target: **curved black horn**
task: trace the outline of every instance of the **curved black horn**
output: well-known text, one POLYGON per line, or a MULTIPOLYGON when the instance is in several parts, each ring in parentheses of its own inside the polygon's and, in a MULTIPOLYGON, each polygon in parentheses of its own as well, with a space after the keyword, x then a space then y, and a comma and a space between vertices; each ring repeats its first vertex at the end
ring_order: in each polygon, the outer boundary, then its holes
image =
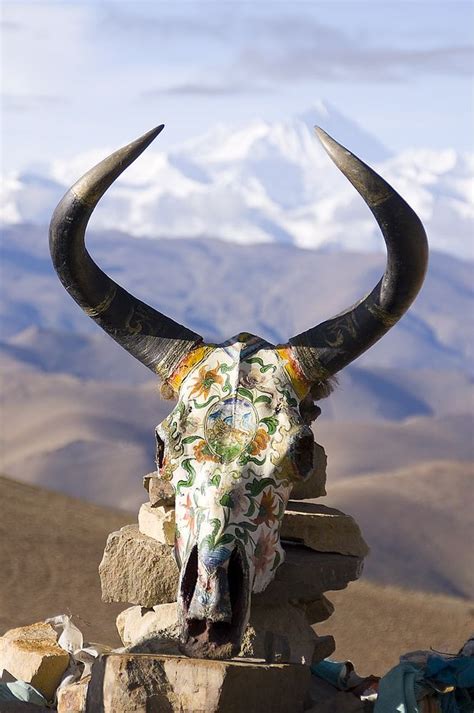
POLYGON ((411 305, 422 285, 426 271, 428 258, 428 249, 425 231, 418 217, 406 202, 379 176, 368 166, 320 129, 315 130, 325 149, 336 165, 358 191, 371 210, 382 232, 387 248, 387 265, 383 277, 370 294, 342 313, 290 339, 290 343, 296 353, 302 372, 309 382, 315 382, 333 375, 350 363, 382 337, 401 317, 411 305))
POLYGON ((77 181, 59 203, 53 215, 50 226, 50 249, 54 267, 65 288, 84 311, 116 341, 136 358, 164 379, 168 378, 181 358, 202 340, 201 336, 184 327, 132 296, 106 275, 94 262, 87 251, 84 242, 85 231, 92 212, 102 196, 119 175, 139 156, 163 129, 161 125, 106 158, 77 181))

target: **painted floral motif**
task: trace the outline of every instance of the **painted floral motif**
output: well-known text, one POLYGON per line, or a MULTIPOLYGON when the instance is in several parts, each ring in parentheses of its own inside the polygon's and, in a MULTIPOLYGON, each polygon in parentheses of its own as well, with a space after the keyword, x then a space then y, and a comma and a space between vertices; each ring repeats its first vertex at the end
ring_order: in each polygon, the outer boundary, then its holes
POLYGON ((294 478, 298 476, 298 468, 288 466, 291 459, 291 441, 304 427, 298 408, 299 400, 281 354, 261 340, 250 335, 240 335, 225 344, 203 352, 201 361, 195 361, 187 372, 180 370, 179 399, 175 409, 157 429, 157 437, 165 442, 161 476, 171 480, 176 492, 177 558, 184 566, 193 548, 197 546, 199 563, 198 569, 199 595, 193 605, 208 609, 213 606, 208 576, 228 562, 235 547, 245 554, 252 591, 262 591, 271 580, 284 555, 279 540, 279 530, 294 478))
POLYGON ((200 398, 201 396, 207 399, 211 389, 214 384, 223 384, 223 377, 218 373, 219 365, 213 369, 208 369, 205 365, 200 368, 198 377, 195 379, 193 387, 190 392, 190 397, 200 398))

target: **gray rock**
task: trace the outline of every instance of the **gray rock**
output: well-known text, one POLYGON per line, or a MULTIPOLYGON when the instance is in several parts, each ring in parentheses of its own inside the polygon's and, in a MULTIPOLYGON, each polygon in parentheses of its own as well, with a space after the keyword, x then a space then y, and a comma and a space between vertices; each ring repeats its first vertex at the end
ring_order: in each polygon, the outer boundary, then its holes
POLYGON ((318 498, 326 495, 326 491, 325 487, 326 481, 326 475, 327 457, 323 447, 316 443, 314 444, 314 453, 313 470, 309 478, 305 481, 296 481, 291 492, 291 498, 294 500, 302 500, 318 498))
POLYGON ((334 605, 323 594, 321 597, 313 601, 303 598, 291 600, 290 603, 304 611, 306 617, 310 624, 318 623, 327 620, 334 613, 334 605))
POLYGON ((363 565, 363 558, 331 553, 317 552, 301 545, 282 542, 285 552, 285 560, 276 571, 274 579, 262 593, 253 595, 253 602, 266 601, 272 603, 279 601, 297 600, 302 597, 312 601, 320 598, 324 592, 344 589, 350 582, 358 579, 362 573, 363 565))
POLYGON ((88 689, 86 713, 148 713, 152 711, 167 713, 264 713, 302 713, 310 684, 310 667, 300 665, 266 664, 243 661, 220 661, 173 656, 128 654, 111 654, 101 657, 93 666, 91 682, 88 689))
POLYGON ((176 601, 179 571, 173 556, 173 548, 140 533, 136 525, 131 525, 109 535, 102 560, 99 566, 103 602, 124 602, 149 607, 159 604, 176 601))
MULTIPOLYGON (((176 601, 179 571, 173 556, 173 548, 140 533, 136 525, 131 525, 109 535, 99 571, 102 585, 102 597, 104 601, 124 602, 149 608, 156 605, 176 601)), ((350 581, 358 579, 362 571, 363 558, 330 553, 321 553, 300 545, 283 542, 286 558, 276 572, 275 578, 262 593, 252 595, 253 604, 263 603, 272 606, 276 604, 304 598, 309 601, 320 599, 322 594, 327 591, 344 589, 350 581)))
POLYGON ((90 676, 86 676, 81 680, 63 687, 58 692, 57 713, 85 713, 87 691, 90 680, 90 676))
POLYGON ((153 505, 149 502, 142 505, 139 510, 138 521, 140 532, 154 539, 163 544, 174 546, 175 536, 175 510, 174 506, 158 504, 153 505))
POLYGON ((150 502, 152 506, 161 505, 170 506, 174 506, 175 502, 175 493, 171 483, 160 478, 158 472, 154 472, 144 476, 143 480, 144 488, 148 493, 150 502))
POLYGON ((296 502, 289 500, 282 522, 281 537, 285 539, 299 541, 306 546, 319 552, 331 552, 360 557, 364 557, 368 554, 369 549, 363 538, 359 527, 353 518, 336 509, 327 507, 323 505, 305 502, 296 502))

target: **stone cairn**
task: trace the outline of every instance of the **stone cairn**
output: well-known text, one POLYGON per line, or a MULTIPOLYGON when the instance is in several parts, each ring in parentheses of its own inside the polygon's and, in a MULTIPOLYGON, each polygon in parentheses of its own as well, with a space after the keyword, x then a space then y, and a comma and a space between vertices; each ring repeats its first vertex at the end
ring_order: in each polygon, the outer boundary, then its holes
POLYGON ((86 712, 165 711, 169 713, 294 713, 312 709, 310 690, 310 665, 330 656, 336 646, 332 636, 318 637, 311 626, 329 618, 335 609, 324 592, 342 589, 359 577, 368 548, 354 519, 335 509, 304 501, 325 496, 326 456, 322 446, 316 446, 317 467, 309 480, 294 487, 282 524, 281 539, 286 556, 274 579, 263 593, 252 595, 250 619, 239 656, 229 661, 188 658, 179 654, 176 597, 179 573, 173 554, 175 521, 174 495, 156 472, 144 477, 144 484, 150 499, 140 507, 137 525, 128 525, 109 535, 99 569, 103 601, 132 604, 117 617, 117 627, 125 648, 101 657, 94 666, 87 693, 86 712))

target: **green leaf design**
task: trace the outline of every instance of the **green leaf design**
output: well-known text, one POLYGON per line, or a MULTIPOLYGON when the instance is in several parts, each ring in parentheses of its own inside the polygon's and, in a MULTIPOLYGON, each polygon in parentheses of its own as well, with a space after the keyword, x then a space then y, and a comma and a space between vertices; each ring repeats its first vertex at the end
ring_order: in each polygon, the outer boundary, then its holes
POLYGON ((192 467, 191 459, 183 459, 182 466, 188 474, 188 478, 185 480, 179 480, 176 486, 176 490, 177 494, 181 494, 181 488, 188 488, 192 486, 194 482, 196 476, 196 472, 193 466, 192 467))
POLYGON ((262 493, 265 488, 269 486, 277 487, 277 484, 274 479, 267 477, 266 478, 254 479, 251 483, 247 483, 245 487, 249 491, 250 495, 254 497, 262 493))
POLYGON ((199 409, 205 408, 207 406, 213 401, 220 398, 217 394, 213 394, 208 400, 201 404, 198 403, 196 399, 193 399, 193 403, 196 408, 199 409))
POLYGON ((231 493, 225 493, 221 498, 219 501, 220 504, 225 507, 231 508, 233 507, 233 503, 231 493))
POLYGON ((273 435, 276 431, 278 423, 278 418, 275 416, 269 416, 271 417, 266 417, 261 419, 260 423, 263 423, 267 428, 269 435, 273 435))
POLYGON ((236 537, 244 542, 244 544, 247 544, 249 539, 249 535, 247 531, 236 527, 235 532, 236 537))
POLYGON ((215 547, 223 545, 228 544, 234 541, 235 539, 234 535, 230 533, 226 533, 222 535, 222 536, 216 543, 215 547))
POLYGON ((252 402, 253 402, 253 396, 252 392, 244 387, 240 386, 237 389, 237 393, 252 402))
POLYGON ((203 440, 201 436, 196 435, 194 436, 189 436, 182 439, 182 443, 184 444, 188 444, 192 443, 197 440, 203 440))
POLYGON ((269 370, 275 371, 277 367, 275 365, 271 364, 265 364, 261 358, 257 357, 252 357, 247 360, 248 363, 256 363, 260 365, 261 366, 260 371, 261 373, 265 373, 269 370))
POLYGON ((212 485, 217 487, 220 485, 221 477, 221 473, 217 470, 210 479, 209 482, 212 485))
POLYGON ((255 511, 256 506, 254 501, 252 500, 248 501, 250 502, 248 510, 245 514, 245 517, 252 517, 255 511))
POLYGON ((251 523, 245 522, 243 522, 239 524, 240 527, 247 531, 255 532, 258 528, 258 525, 255 525, 251 523))
POLYGON ((255 399, 254 403, 256 404, 261 402, 265 402, 266 403, 271 404, 272 400, 273 399, 269 396, 265 394, 262 394, 255 399))

